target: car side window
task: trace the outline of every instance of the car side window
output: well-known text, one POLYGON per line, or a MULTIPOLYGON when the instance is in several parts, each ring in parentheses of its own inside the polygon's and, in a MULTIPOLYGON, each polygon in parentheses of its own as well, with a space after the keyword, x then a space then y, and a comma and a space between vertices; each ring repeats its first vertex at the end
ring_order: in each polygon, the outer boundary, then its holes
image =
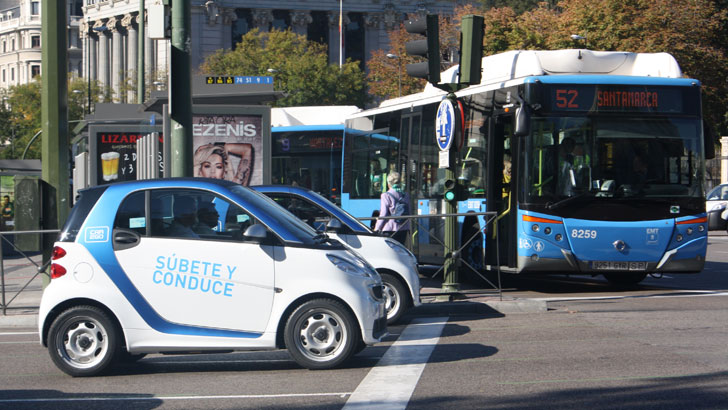
POLYGON ((114 229, 124 229, 133 231, 142 236, 146 235, 145 199, 145 193, 141 191, 130 194, 124 199, 118 208, 114 223, 114 229))
POLYGON ((249 213, 236 204, 206 191, 183 189, 151 191, 151 214, 152 236, 157 237, 169 237, 204 240, 215 240, 238 241, 243 240, 243 234, 248 227, 257 222, 249 213))

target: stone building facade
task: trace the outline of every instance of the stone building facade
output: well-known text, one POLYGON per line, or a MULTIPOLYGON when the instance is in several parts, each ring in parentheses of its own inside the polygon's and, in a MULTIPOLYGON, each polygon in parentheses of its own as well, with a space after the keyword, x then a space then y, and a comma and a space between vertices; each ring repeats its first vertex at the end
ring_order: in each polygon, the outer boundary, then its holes
MULTIPOLYGON (((191 0, 191 68, 194 73, 207 56, 220 49, 231 49, 243 34, 254 28, 266 31, 273 28, 284 29, 288 28, 311 39, 328 45, 330 63, 336 63, 346 58, 361 61, 364 69, 372 51, 386 47, 388 43, 387 31, 394 29, 411 13, 451 15, 456 5, 478 1, 452 0, 361 0, 354 2, 350 0, 247 1, 235 0, 191 0), (339 39, 339 9, 343 9, 342 28, 343 45, 339 39)), ((124 81, 136 82, 136 72, 140 18, 138 0, 85 0, 80 32, 84 48, 83 74, 112 88, 115 101, 135 102, 134 92, 122 93, 124 81)), ((144 51, 146 89, 155 84, 162 88, 168 73, 169 41, 148 39, 149 30, 145 30, 144 51)), ((153 0, 146 0, 147 7, 153 0)))
MULTIPOLYGON (((29 83, 34 77, 41 74, 41 0, 0 0, 0 88, 7 89, 12 86, 29 83)), ((82 75, 82 46, 79 35, 79 26, 82 19, 82 8, 83 0, 66 0, 68 11, 68 71, 77 75, 82 75)))

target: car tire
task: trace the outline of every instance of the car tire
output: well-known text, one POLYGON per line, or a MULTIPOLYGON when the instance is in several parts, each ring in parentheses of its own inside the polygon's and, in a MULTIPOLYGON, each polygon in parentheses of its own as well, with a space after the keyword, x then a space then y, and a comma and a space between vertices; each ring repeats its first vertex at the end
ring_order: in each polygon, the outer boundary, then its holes
POLYGON ((614 274, 604 274, 604 276, 612 285, 627 286, 636 285, 646 278, 647 274, 645 273, 636 273, 622 274, 616 273, 614 274))
POLYGON ((300 366, 313 370, 326 369, 338 367, 355 354, 361 340, 358 322, 352 313, 338 301, 327 299, 315 299, 304 303, 295 310, 288 319, 284 331, 284 338, 286 347, 293 358, 300 366))
POLYGON ((396 323, 410 306, 410 301, 409 293, 406 286, 396 276, 386 273, 380 273, 383 285, 383 293, 385 300, 385 305, 387 316, 387 324, 390 325, 396 323))
POLYGON ((78 306, 69 309, 60 314, 53 322, 50 327, 47 339, 48 350, 52 360, 63 372, 75 377, 84 377, 98 375, 108 370, 114 362, 119 344, 119 338, 116 325, 105 312, 98 308, 91 306, 78 306))

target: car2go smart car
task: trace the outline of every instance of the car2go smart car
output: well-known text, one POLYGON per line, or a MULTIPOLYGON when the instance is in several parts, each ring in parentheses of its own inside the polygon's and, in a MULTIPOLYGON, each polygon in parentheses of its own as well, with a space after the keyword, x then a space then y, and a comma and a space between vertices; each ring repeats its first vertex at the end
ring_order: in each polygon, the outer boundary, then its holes
POLYGON ((326 231, 352 248, 376 268, 382 278, 389 325, 395 323, 409 307, 420 305, 420 285, 416 258, 409 250, 395 240, 377 235, 355 218, 322 196, 310 190, 301 187, 277 185, 251 187, 266 195, 310 225, 320 231, 326 231))
POLYGON ((212 352, 287 348, 296 363, 313 370, 337 367, 366 345, 377 343, 386 333, 386 315, 380 276, 371 265, 337 241, 326 238, 260 193, 226 181, 197 178, 174 178, 113 184, 83 190, 54 247, 50 283, 44 291, 39 312, 39 330, 42 344, 48 347, 51 358, 60 369, 73 376, 92 376, 109 369, 114 362, 136 360, 148 353, 212 352), (217 217, 203 216, 203 210, 217 217))

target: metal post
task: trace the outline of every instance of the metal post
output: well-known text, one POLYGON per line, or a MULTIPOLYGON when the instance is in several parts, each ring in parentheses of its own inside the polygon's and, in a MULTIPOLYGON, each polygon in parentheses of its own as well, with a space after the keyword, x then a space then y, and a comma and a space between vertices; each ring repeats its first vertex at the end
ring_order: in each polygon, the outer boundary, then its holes
POLYGON ((191 113, 192 109, 191 94, 190 51, 190 38, 189 29, 191 20, 190 13, 190 2, 186 0, 172 0, 171 15, 172 28, 171 43, 171 53, 169 99, 171 126, 171 177, 192 176, 192 152, 191 113))
POLYGON ((2 293, 2 305, 3 315, 6 315, 7 306, 6 303, 5 281, 4 262, 3 258, 2 245, 4 238, 1 232, 0 234, 0 286, 2 293))
MULTIPOLYGON (((444 279, 442 285, 442 293, 452 293, 459 292, 458 271, 459 263, 459 255, 456 254, 457 246, 457 216, 447 216, 445 220, 444 244, 447 252, 444 264, 444 279)), ((454 169, 455 169, 456 151, 454 147, 449 150, 450 160, 450 164, 445 170, 445 180, 455 180, 456 175, 454 169)), ((454 202, 445 200, 445 214, 453 214, 458 213, 454 202)))
MULTIPOLYGON (((67 16, 66 3, 53 0, 42 0, 42 91, 41 95, 42 113, 42 178, 49 186, 49 196, 43 199, 49 212, 56 215, 44 218, 44 229, 59 228, 66 220, 70 209, 69 194, 69 169, 67 89, 67 16)), ((53 238, 48 235, 43 235, 49 238, 44 243, 44 258, 50 259, 53 238)), ((44 286, 49 281, 44 279, 44 286)))
POLYGON ((139 0, 139 14, 138 47, 137 70, 137 103, 142 104, 145 99, 145 46, 144 48, 145 40, 145 0, 139 0))

